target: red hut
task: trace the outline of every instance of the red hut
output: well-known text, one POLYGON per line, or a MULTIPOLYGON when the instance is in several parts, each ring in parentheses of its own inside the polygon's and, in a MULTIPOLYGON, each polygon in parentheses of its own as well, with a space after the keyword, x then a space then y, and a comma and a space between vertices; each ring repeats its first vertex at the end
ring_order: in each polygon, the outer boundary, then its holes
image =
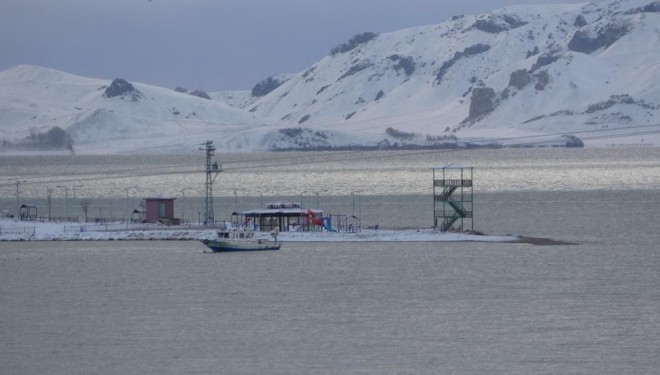
POLYGON ((159 222, 167 224, 176 224, 176 220, 174 217, 174 202, 175 198, 163 198, 158 197, 154 198, 145 198, 145 221, 152 223, 159 222))

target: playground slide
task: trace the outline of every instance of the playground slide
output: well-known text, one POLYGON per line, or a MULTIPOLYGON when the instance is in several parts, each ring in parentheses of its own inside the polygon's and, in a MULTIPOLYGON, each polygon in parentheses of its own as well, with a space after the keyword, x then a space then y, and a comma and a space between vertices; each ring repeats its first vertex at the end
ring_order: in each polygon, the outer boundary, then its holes
POLYGON ((331 226, 326 223, 324 226, 325 230, 329 232, 337 232, 337 230, 332 228, 331 226))

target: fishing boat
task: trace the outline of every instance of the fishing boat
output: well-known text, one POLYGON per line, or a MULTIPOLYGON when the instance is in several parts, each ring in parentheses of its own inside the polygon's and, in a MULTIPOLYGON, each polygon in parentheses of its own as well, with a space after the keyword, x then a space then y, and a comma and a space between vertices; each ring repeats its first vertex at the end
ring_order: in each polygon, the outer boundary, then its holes
POLYGON ((256 238, 254 231, 247 229, 240 229, 232 228, 218 231, 218 238, 214 240, 210 240, 206 239, 201 242, 214 252, 246 251, 276 250, 280 249, 281 243, 277 242, 277 233, 271 233, 275 238, 274 242, 264 238, 256 238))

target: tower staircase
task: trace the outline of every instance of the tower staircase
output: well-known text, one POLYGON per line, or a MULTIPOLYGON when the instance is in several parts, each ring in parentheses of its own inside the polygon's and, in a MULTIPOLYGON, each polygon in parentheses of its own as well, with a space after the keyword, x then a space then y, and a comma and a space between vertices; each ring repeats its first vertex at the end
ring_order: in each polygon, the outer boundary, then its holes
POLYGON ((473 204, 472 168, 450 165, 449 166, 436 169, 434 167, 434 228, 438 228, 441 231, 449 231, 459 220, 460 224, 459 230, 466 229, 464 226, 467 219, 472 230, 473 204), (466 177, 466 168, 470 172, 466 177))

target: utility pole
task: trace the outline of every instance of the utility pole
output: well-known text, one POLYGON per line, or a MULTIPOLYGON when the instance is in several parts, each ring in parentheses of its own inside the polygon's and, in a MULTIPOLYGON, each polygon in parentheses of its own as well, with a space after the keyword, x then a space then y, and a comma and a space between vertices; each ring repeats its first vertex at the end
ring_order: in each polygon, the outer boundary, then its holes
POLYGON ((69 213, 68 202, 68 193, 69 187, 67 186, 61 185, 56 186, 64 191, 65 195, 65 221, 68 220, 69 213))
POLYGON ((213 183, 217 177, 221 170, 217 163, 218 162, 211 162, 212 158, 215 154, 216 148, 210 140, 200 145, 205 146, 206 158, 206 176, 205 191, 204 214, 204 218, 207 224, 214 225, 213 198, 213 183))
POLYGON ((52 197, 53 189, 49 187, 47 189, 47 193, 48 211, 48 221, 51 222, 51 213, 52 197))
POLYGON ((19 216, 20 218, 19 212, 20 212, 19 193, 20 192, 19 188, 21 181, 16 180, 16 206, 17 204, 16 212, 19 216))
POLYGON ((180 190, 180 191, 182 195, 182 203, 181 220, 182 224, 185 224, 185 216, 186 202, 186 198, 185 194, 186 190, 192 190, 192 188, 187 187, 180 190))

